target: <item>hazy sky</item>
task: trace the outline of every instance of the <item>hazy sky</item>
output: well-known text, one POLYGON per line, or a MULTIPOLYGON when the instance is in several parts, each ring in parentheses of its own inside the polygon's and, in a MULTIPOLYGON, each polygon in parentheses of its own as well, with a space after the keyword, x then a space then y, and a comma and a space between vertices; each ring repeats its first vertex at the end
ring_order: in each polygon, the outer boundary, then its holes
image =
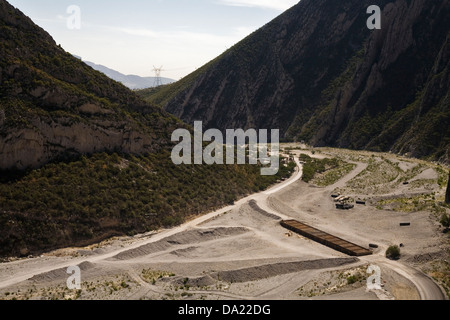
POLYGON ((101 64, 125 74, 134 74, 142 76, 152 76, 153 66, 165 68, 161 76, 177 80, 195 70, 214 58, 243 38, 297 3, 300 0, 7 0, 13 5, 30 17, 35 23, 46 30, 68 52, 80 56, 85 60, 101 64), (67 9, 74 5, 80 9, 81 29, 76 28, 75 12, 67 9), (70 21, 71 29, 66 23, 70 21))

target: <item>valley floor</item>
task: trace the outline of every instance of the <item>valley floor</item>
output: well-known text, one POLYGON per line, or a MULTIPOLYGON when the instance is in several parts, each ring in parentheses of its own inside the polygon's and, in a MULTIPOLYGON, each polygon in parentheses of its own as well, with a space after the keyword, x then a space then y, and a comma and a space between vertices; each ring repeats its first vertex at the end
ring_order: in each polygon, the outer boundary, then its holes
POLYGON ((197 218, 177 228, 126 238, 117 238, 86 248, 67 248, 36 257, 17 260, 0 264, 0 299, 105 299, 155 299, 240 299, 260 300, 287 299, 381 300, 388 299, 445 299, 449 276, 449 236, 442 233, 438 215, 450 209, 437 205, 445 191, 438 182, 448 173, 447 169, 431 163, 384 154, 333 149, 315 149, 314 153, 297 145, 284 145, 285 151, 297 155, 305 153, 317 158, 336 157, 353 166, 347 171, 324 172, 308 184, 301 180, 302 172, 301 164, 292 178, 269 190, 248 197, 227 208, 197 218), (293 233, 282 227, 278 219, 295 219, 367 248, 372 244, 376 244, 373 255, 359 258, 351 257, 293 233), (338 193, 366 203, 345 211, 336 209, 332 195, 338 193), (70 275, 66 273, 68 266, 79 266, 81 270, 81 290, 68 290, 66 283, 70 275), (367 289, 368 268, 371 264, 381 268, 381 289, 371 290, 367 289), (385 251, 390 245, 401 245, 401 258, 397 261, 385 259, 385 251), (402 228, 399 223, 407 223, 411 225, 402 228))

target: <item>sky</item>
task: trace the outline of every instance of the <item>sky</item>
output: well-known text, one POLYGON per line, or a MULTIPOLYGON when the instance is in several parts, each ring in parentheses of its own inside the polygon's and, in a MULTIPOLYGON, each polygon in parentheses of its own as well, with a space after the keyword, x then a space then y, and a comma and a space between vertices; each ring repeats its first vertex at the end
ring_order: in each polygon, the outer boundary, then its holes
POLYGON ((163 67, 161 76, 178 80, 210 61, 241 40, 297 3, 300 0, 8 0, 8 2, 20 10, 46 31, 67 51, 85 60, 100 64, 126 74, 133 74, 141 76, 154 76, 153 69, 163 67))

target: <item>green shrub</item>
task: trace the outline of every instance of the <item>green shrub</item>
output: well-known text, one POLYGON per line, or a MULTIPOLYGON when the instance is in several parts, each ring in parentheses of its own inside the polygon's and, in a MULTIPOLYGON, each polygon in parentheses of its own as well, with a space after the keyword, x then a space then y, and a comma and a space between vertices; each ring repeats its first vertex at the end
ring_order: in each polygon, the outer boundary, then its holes
POLYGON ((449 229, 450 227, 450 215, 446 214, 443 214, 441 218, 440 222, 444 228, 449 229))
POLYGON ((315 159, 301 153, 300 157, 300 161, 304 162, 303 169, 303 175, 302 180, 308 183, 312 181, 317 174, 323 173, 329 170, 336 168, 342 164, 337 158, 329 159, 331 158, 319 159, 315 159))
POLYGON ((396 245, 392 245, 394 246, 390 246, 386 251, 386 257, 389 259, 394 260, 398 260, 400 257, 401 253, 400 252, 400 248, 396 245))

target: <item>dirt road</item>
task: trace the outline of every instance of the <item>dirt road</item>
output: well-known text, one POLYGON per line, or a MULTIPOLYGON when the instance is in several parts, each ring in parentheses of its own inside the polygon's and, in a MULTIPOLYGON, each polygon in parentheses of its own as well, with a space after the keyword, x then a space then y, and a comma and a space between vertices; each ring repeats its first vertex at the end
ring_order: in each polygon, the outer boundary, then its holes
POLYGON ((179 299, 193 298, 224 299, 299 299, 315 297, 315 293, 320 292, 321 298, 329 296, 338 299, 382 299, 393 297, 386 291, 373 293, 366 290, 363 281, 356 287, 347 284, 347 277, 360 273, 370 264, 378 265, 389 274, 393 287, 399 279, 417 292, 420 299, 445 300, 445 295, 432 279, 406 263, 387 260, 384 256, 385 248, 394 241, 403 240, 412 254, 433 245, 432 232, 423 216, 417 214, 417 229, 399 230, 393 227, 391 214, 382 212, 375 216, 372 207, 359 208, 346 214, 336 211, 329 195, 336 189, 343 187, 367 168, 367 163, 354 161, 356 168, 334 184, 323 188, 315 188, 301 181, 302 165, 296 160, 298 168, 292 177, 268 190, 244 198, 232 205, 197 218, 178 227, 135 237, 118 239, 96 247, 66 249, 60 254, 53 253, 39 257, 0 264, 0 295, 16 291, 19 298, 28 298, 22 292, 38 291, 36 285, 41 291, 36 295, 30 294, 31 298, 46 298, 50 290, 53 298, 66 299, 65 281, 68 276, 65 272, 69 266, 82 265, 84 282, 91 289, 82 291, 82 299, 157 299, 169 297, 179 299), (359 244, 380 243, 380 248, 373 255, 355 260, 333 250, 301 237, 296 237, 280 226, 281 220, 296 219, 328 232, 359 244), (155 278, 144 278, 145 271, 151 269, 155 274, 155 278), (254 202, 266 215, 258 213, 248 202, 254 202), (125 286, 110 288, 116 278, 125 286), (97 291, 90 287, 95 280, 98 287, 97 291), (323 288, 318 284, 324 282, 323 288))

